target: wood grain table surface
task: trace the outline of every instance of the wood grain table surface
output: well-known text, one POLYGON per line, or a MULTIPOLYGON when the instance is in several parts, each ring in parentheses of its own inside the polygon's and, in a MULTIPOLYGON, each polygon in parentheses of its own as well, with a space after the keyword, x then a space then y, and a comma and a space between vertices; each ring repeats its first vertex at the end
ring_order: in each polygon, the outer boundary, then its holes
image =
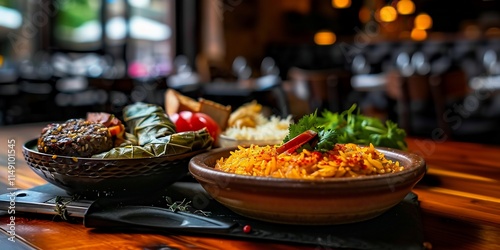
MULTIPOLYGON (((500 249, 500 147, 491 145, 412 138, 407 138, 409 150, 423 156, 427 163, 428 171, 425 178, 412 190, 418 195, 424 228, 425 247, 429 249, 500 249)), ((81 224, 62 221, 54 221, 43 216, 31 215, 16 215, 16 240, 36 249, 326 249, 318 246, 300 246, 289 244, 214 237, 202 237, 182 235, 148 234, 118 232, 112 233, 105 233, 86 228, 81 224)), ((16 169, 14 187, 20 189, 27 189, 46 184, 45 180, 36 175, 25 163, 22 153, 22 145, 27 141, 37 137, 45 124, 24 124, 0 127, 0 187, 5 194, 9 186, 7 166, 9 146, 14 144, 16 169)), ((0 216, 0 230, 7 236, 9 216, 0 216)))

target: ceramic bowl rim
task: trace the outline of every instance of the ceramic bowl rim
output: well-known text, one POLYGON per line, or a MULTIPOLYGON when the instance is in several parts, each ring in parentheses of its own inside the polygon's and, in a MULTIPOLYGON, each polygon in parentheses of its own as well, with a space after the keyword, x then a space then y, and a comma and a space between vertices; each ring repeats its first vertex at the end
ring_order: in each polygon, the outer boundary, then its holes
POLYGON ((214 157, 214 155, 219 154, 237 149, 234 147, 232 148, 221 148, 213 149, 201 154, 194 156, 189 163, 189 171, 197 178, 201 178, 205 180, 212 179, 205 177, 208 175, 220 179, 226 178, 241 185, 261 186, 286 187, 294 186, 295 187, 301 186, 308 187, 314 186, 314 184, 319 185, 329 184, 334 185, 344 185, 347 183, 353 183, 353 185, 359 185, 359 183, 371 183, 376 187, 381 180, 395 179, 400 176, 405 179, 414 179, 406 176, 423 176, 427 169, 426 163, 424 158, 414 153, 391 148, 381 147, 374 147, 383 153, 387 157, 391 159, 399 159, 402 157, 413 163, 410 168, 400 172, 388 174, 356 177, 329 178, 321 179, 299 179, 251 176, 232 173, 228 173, 223 171, 214 169, 213 166, 208 166, 206 162, 209 159, 214 157))

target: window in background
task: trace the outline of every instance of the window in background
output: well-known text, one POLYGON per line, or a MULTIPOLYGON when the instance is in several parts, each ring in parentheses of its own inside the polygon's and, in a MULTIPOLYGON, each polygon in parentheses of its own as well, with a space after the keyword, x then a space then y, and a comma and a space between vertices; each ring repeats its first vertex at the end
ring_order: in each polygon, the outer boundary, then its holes
POLYGON ((72 0, 59 2, 59 10, 54 19, 52 30, 53 43, 51 47, 59 51, 80 52, 93 52, 110 56, 115 60, 122 60, 126 62, 128 76, 137 79, 145 79, 165 76, 172 71, 172 63, 175 53, 173 32, 174 27, 175 0, 72 0))
POLYGON ((123 45, 126 41, 128 33, 127 20, 127 5, 126 0, 106 0, 106 4, 105 17, 106 21, 105 25, 106 43, 112 46, 119 45, 123 45))
POLYGON ((20 90, 16 82, 17 78, 17 73, 15 67, 15 61, 17 60, 18 54, 15 50, 18 46, 14 46, 16 41, 21 42, 25 40, 18 38, 17 31, 21 28, 23 21, 19 1, 7 0, 0 0, 0 125, 7 124, 10 120, 10 113, 16 110, 11 108, 11 104, 20 90))
MULTIPOLYGON (((22 7, 22 1, 6 0, 0 0, 0 83, 13 82, 16 80, 17 75, 15 71, 15 61, 17 60, 21 53, 15 53, 22 51, 17 51, 23 46, 17 46, 16 42, 22 45, 25 44, 24 40, 17 34, 19 29, 23 26, 23 18, 21 13, 22 7)), ((6 92, 3 88, 2 92, 6 92)))
POLYGON ((0 18, 0 29, 3 33, 6 29, 17 29, 22 25, 22 21, 23 19, 20 12, 15 8, 15 4, 14 1, 10 0, 0 0, 0 16, 3 18, 0 18))
POLYGON ((59 2, 59 10, 57 14, 53 28, 53 35, 57 48, 76 51, 99 50, 102 45, 101 41, 102 41, 101 9, 101 0, 74 0, 70 1, 63 1, 59 2))
POLYGON ((173 30, 174 24, 174 15, 175 11, 174 0, 129 0, 130 11, 129 18, 129 42, 127 46, 127 60, 129 63, 128 72, 129 76, 133 78, 148 79, 158 77, 165 76, 172 72, 172 62, 175 55, 175 42, 173 30))
POLYGON ((23 18, 20 11, 21 7, 19 3, 12 0, 0 0, 0 63, 0 68, 6 60, 12 56, 13 49, 10 43, 13 42, 11 38, 15 38, 15 34, 18 29, 20 29, 23 23, 23 18))

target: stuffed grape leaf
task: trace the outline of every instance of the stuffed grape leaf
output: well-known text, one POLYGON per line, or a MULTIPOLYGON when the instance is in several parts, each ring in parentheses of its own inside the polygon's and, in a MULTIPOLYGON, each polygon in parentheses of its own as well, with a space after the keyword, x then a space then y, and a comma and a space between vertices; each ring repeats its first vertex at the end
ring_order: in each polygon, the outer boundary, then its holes
POLYGON ((123 112, 124 120, 127 126, 128 134, 131 139, 117 147, 105 152, 92 156, 94 158, 136 158, 155 157, 180 154, 201 150, 208 149, 212 147, 214 140, 210 135, 206 128, 196 131, 191 131, 176 133, 175 126, 160 106, 142 103, 136 103, 125 107, 123 112))
POLYGON ((135 158, 156 157, 170 155, 181 154, 199 150, 208 149, 212 147, 213 139, 205 128, 198 131, 191 131, 172 134, 153 141, 143 146, 133 145, 128 145, 114 148, 106 152, 92 156, 95 158, 135 158))
POLYGON ((169 119, 168 115, 164 112, 163 108, 157 105, 139 102, 126 106, 123 110, 123 119, 126 124, 128 132, 136 136, 140 146, 143 146, 151 142, 156 139, 164 137, 176 133, 176 128, 174 123, 169 119))

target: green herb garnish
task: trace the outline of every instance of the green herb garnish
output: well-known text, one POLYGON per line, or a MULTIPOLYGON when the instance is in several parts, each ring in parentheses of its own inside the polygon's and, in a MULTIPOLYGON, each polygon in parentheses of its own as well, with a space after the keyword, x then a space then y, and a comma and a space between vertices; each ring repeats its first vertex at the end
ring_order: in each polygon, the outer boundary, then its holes
POLYGON ((333 148, 336 143, 353 143, 367 145, 371 143, 375 146, 387 147, 405 150, 407 149, 407 145, 405 141, 406 132, 395 123, 389 120, 384 122, 380 119, 360 114, 360 112, 355 103, 351 108, 340 113, 334 113, 326 109, 318 116, 317 112, 304 116, 297 123, 289 125, 289 133, 282 142, 285 143, 306 130, 315 130, 318 134, 317 144, 314 145, 314 150, 323 151, 327 151, 333 148))

